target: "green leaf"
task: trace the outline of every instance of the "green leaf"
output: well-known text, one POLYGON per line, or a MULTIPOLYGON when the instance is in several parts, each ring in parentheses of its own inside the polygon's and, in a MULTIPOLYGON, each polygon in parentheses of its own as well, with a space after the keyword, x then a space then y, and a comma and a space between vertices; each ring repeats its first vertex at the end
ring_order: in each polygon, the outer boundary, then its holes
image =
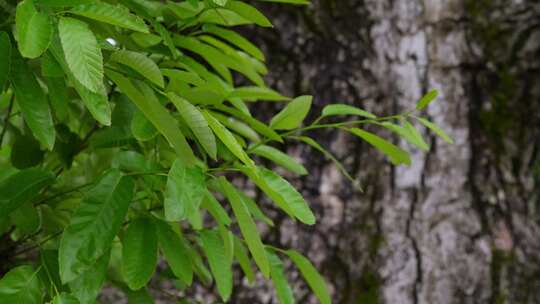
POLYGON ((93 265, 74 280, 68 283, 73 295, 79 300, 80 304, 95 304, 99 294, 105 281, 111 253, 108 249, 93 265))
POLYGON ((141 53, 130 51, 125 50, 121 50, 113 53, 109 60, 120 63, 129 67, 158 86, 162 88, 164 87, 164 80, 160 70, 156 63, 145 55, 141 53))
POLYGON ((22 113, 24 119, 36 139, 47 149, 52 150, 55 142, 55 131, 51 111, 46 96, 32 71, 25 61, 20 56, 16 55, 12 57, 11 80, 17 103, 22 113))
POLYGON ((203 25, 203 30, 207 32, 215 35, 225 40, 238 47, 247 53, 251 55, 257 59, 261 61, 265 61, 265 57, 261 50, 244 37, 234 31, 226 29, 210 24, 203 25))
POLYGON ((219 6, 225 6, 227 4, 228 0, 212 0, 212 2, 219 6))
POLYGON ((257 1, 268 2, 282 3, 291 4, 302 5, 306 5, 310 4, 310 0, 259 0, 257 1))
POLYGON ((295 304, 294 294, 288 282, 284 272, 284 267, 282 262, 277 255, 267 250, 268 257, 270 262, 271 270, 271 278, 275 288, 278 299, 281 304, 295 304))
POLYGON ((118 85, 119 89, 125 93, 129 98, 156 128, 167 140, 174 149, 179 157, 188 165, 193 164, 196 159, 184 136, 178 128, 176 120, 170 115, 153 94, 152 89, 143 83, 139 83, 140 90, 136 88, 131 80, 115 72, 107 70, 107 74, 110 79, 118 85))
POLYGON ((255 154, 270 160, 283 167, 290 171, 300 175, 304 175, 308 174, 308 173, 305 167, 299 163, 293 158, 279 150, 273 147, 265 145, 257 145, 253 148, 249 150, 255 154))
POLYGON ((156 32, 159 33, 164 43, 168 48, 172 55, 173 59, 177 59, 180 54, 181 54, 179 50, 176 48, 171 36, 171 34, 168 29, 165 28, 161 23, 153 21, 153 26, 156 32))
POLYGON ((3 58, 3 60, 0 60, 0 92, 3 92, 4 87, 9 78, 11 67, 11 42, 9 36, 6 32, 0 31, 0 58, 3 58))
POLYGON ((260 26, 265 27, 272 27, 272 23, 258 10, 254 7, 244 2, 240 1, 228 1, 226 8, 251 21, 260 26))
POLYGON ((138 45, 144 48, 149 48, 153 46, 157 45, 162 41, 162 37, 152 34, 148 34, 137 32, 133 32, 130 36, 138 45))
POLYGON ((307 115, 310 109, 312 101, 312 96, 300 96, 288 103, 286 107, 275 116, 271 119, 270 125, 273 129, 290 130, 299 127, 307 115))
POLYGON ((36 58, 43 54, 50 44, 53 31, 51 21, 48 14, 37 11, 32 0, 24 0, 17 5, 16 16, 16 28, 18 47, 21 54, 27 58, 36 58))
POLYGON ((0 198, 0 220, 4 219, 12 212, 24 204, 30 202, 40 194, 41 190, 52 184, 56 177, 50 172, 45 171, 36 168, 32 168, 17 172, 0 182, 0 193, 2 194, 0 198))
POLYGON ((183 119, 192 131, 199 142, 211 158, 215 160, 217 157, 217 150, 215 137, 204 116, 198 108, 182 98, 171 92, 167 94, 167 95, 177 109, 183 119))
POLYGON ((289 101, 290 98, 282 95, 275 91, 269 88, 263 87, 247 86, 249 87, 242 87, 236 88, 229 94, 228 98, 239 98, 245 101, 267 100, 268 101, 289 101))
POLYGON ((12 223, 16 226, 19 232, 23 234, 31 234, 35 233, 39 230, 41 226, 42 220, 40 213, 40 209, 36 208, 30 203, 26 203, 19 208, 14 211, 11 215, 11 219, 12 223))
POLYGON ((59 7, 72 6, 84 4, 87 4, 95 2, 95 0, 36 0, 36 3, 38 3, 41 5, 53 7, 59 7))
POLYGON ((242 244, 242 240, 237 237, 234 237, 234 256, 238 262, 247 279, 248 279, 248 282, 253 283, 255 280, 255 274, 251 266, 251 263, 246 249, 243 243, 242 244))
POLYGON ((254 22, 244 17, 233 11, 227 9, 219 8, 215 8, 217 9, 206 10, 201 13, 197 18, 196 22, 204 24, 206 23, 210 23, 232 27, 235 26, 253 24, 254 22))
POLYGON ((231 224, 231 220, 227 213, 227 212, 215 198, 211 193, 207 192, 205 198, 202 203, 202 207, 208 210, 208 211, 220 225, 228 226, 231 224))
POLYGON ((246 175, 262 190, 284 211, 291 217, 295 217, 305 224, 312 225, 315 223, 316 219, 302 195, 283 178, 277 174, 263 167, 257 167, 258 171, 254 171, 244 167, 239 167, 240 170, 246 175))
POLYGON ((136 291, 127 290, 127 294, 128 302, 130 304, 154 304, 154 300, 151 295, 150 295, 146 289, 140 289, 136 291))
POLYGON ((11 269, 0 281, 0 298, 3 303, 24 304, 40 304, 42 299, 42 287, 38 278, 37 273, 31 266, 25 265, 11 269))
POLYGON ((133 113, 133 118, 130 125, 131 132, 136 139, 140 141, 147 141, 153 139, 159 132, 140 110, 136 109, 134 115, 133 113))
POLYGON ((99 93, 103 91, 103 60, 100 48, 95 36, 86 23, 73 18, 63 17, 59 20, 58 29, 66 62, 75 79, 86 88, 90 91, 95 93, 99 93))
POLYGON ((64 78, 56 77, 45 77, 45 81, 48 89, 48 93, 51 105, 56 118, 60 121, 67 122, 68 118, 69 102, 68 89, 65 82, 64 78))
POLYGON ((422 137, 414 127, 408 121, 404 121, 405 126, 403 127, 399 125, 388 122, 384 122, 379 124, 399 135, 407 141, 413 145, 425 151, 429 150, 429 146, 425 142, 422 137))
POLYGON ((237 219, 238 224, 255 262, 265 277, 269 277, 270 271, 270 267, 263 244, 261 240, 260 235, 247 207, 235 188, 222 176, 219 180, 220 184, 223 189, 237 219))
POLYGON ((438 91, 437 90, 433 90, 429 92, 424 96, 423 96, 417 104, 416 107, 417 110, 421 110, 428 106, 431 102, 435 100, 438 95, 438 91))
POLYGON ((83 201, 73 214, 70 224, 64 231, 60 244, 59 252, 60 270, 61 278, 64 283, 72 281, 92 266, 110 247, 113 240, 120 228, 125 217, 133 195, 134 183, 130 177, 124 177, 117 169, 111 169, 105 173, 95 186, 87 192, 83 201))
POLYGON ((208 112, 204 109, 202 113, 208 123, 210 127, 227 148, 241 161, 249 167, 253 167, 254 165, 253 161, 249 157, 242 147, 238 142, 232 133, 228 130, 216 119, 208 112))
POLYGON ((88 89, 75 78, 68 65, 65 58, 64 52, 62 48, 61 43, 58 38, 52 41, 50 49, 55 58, 62 67, 68 78, 81 98, 85 106, 96 120, 102 124, 108 126, 111 124, 111 110, 106 93, 103 89, 99 92, 93 92, 88 89))
POLYGON ((244 193, 239 191, 238 193, 242 199, 242 200, 246 206, 253 217, 254 219, 259 220, 263 222, 272 227, 274 226, 274 225, 273 221, 264 214, 259 207, 255 201, 244 193))
POLYGON ((353 106, 348 105, 344 104, 332 104, 325 106, 325 107, 322 112, 322 117, 334 116, 339 115, 355 115, 364 117, 372 119, 374 119, 377 117, 375 115, 366 111, 353 106))
POLYGON ((78 299, 71 295, 66 293, 61 293, 54 297, 52 304, 80 304, 80 302, 78 300, 78 299))
POLYGON ((322 304, 330 304, 331 300, 325 281, 315 268, 310 261, 299 253, 293 250, 289 250, 285 252, 293 262, 298 268, 314 293, 321 303, 322 304))
POLYGON ((222 124, 227 128, 248 139, 254 142, 259 142, 260 138, 257 132, 256 132, 248 125, 241 121, 229 116, 226 116, 216 112, 210 112, 212 116, 218 120, 222 124))
POLYGON ((126 7, 119 4, 113 5, 103 2, 93 2, 95 3, 80 5, 75 7, 69 11, 70 13, 82 16, 102 22, 144 33, 149 33, 149 30, 147 26, 141 18, 130 13, 126 7))
POLYGON ((200 237, 205 254, 208 258, 210 269, 216 281, 216 283, 220 296, 226 303, 230 297, 232 290, 232 281, 233 277, 230 260, 225 255, 225 248, 222 240, 218 232, 206 230, 200 233, 200 237))
POLYGON ((241 111, 222 105, 216 107, 221 111, 232 115, 244 121, 260 134, 265 136, 274 141, 283 142, 283 140, 279 134, 278 134, 272 129, 265 124, 241 111))
POLYGON ((205 186, 204 173, 201 168, 196 166, 188 167, 180 160, 177 159, 173 164, 168 174, 164 205, 165 218, 169 221, 179 221, 194 213, 198 210, 203 199, 207 191, 205 186))
POLYGON ((410 157, 408 153, 400 148, 382 138, 378 136, 360 129, 356 128, 352 128, 347 130, 357 136, 363 139, 370 144, 376 148, 381 152, 387 156, 394 165, 402 165, 400 164, 410 165, 411 163, 410 157))
POLYGON ((436 134, 445 141, 450 144, 454 143, 453 139, 449 136, 440 128, 438 126, 431 122, 426 119, 419 117, 415 117, 415 119, 416 119, 426 127, 436 134))
POLYGON ((153 221, 146 218, 139 218, 132 221, 129 225, 124 237, 122 244, 122 267, 123 275, 127 284, 133 291, 144 287, 151 278, 156 268, 157 262, 158 243, 156 229, 153 221))
POLYGON ((167 262, 175 276, 179 278, 184 283, 190 286, 193 278, 192 262, 189 245, 186 243, 187 241, 177 233, 165 222, 159 221, 157 225, 158 240, 159 246, 167 262))
POLYGON ((169 78, 172 82, 173 80, 182 82, 190 84, 197 86, 201 86, 205 84, 205 82, 197 73, 172 69, 160 69, 163 74, 163 75, 169 77, 169 78))

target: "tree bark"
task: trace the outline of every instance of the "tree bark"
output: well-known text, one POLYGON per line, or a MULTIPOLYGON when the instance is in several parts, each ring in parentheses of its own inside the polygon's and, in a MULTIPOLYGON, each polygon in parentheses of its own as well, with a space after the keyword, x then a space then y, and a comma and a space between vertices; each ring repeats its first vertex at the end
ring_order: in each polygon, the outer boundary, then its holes
MULTIPOLYGON (((426 131, 432 150, 426 154, 413 149, 403 142, 396 142, 412 153, 412 167, 393 167, 380 155, 358 139, 336 131, 308 133, 333 152, 361 182, 365 192, 358 193, 328 160, 305 146, 290 143, 287 150, 303 160, 310 171, 308 177, 292 179, 310 201, 318 216, 318 223, 310 228, 276 215, 276 229, 267 232, 266 241, 282 247, 298 248, 312 259, 329 281, 335 303, 538 303, 540 296, 540 231, 538 190, 539 182, 540 88, 534 85, 539 79, 540 5, 532 1, 414 0, 316 0, 307 8, 286 8, 269 5, 261 6, 275 21, 275 30, 246 31, 268 52, 271 86, 291 95, 312 94, 316 99, 313 117, 329 102, 350 103, 381 115, 409 110, 421 96, 434 87, 440 91, 439 100, 427 109, 428 116, 456 139, 451 146, 426 131)), ((254 287, 244 286, 235 288, 233 303, 277 303, 269 288, 261 281, 254 287)), ((289 279, 301 303, 316 303, 315 298, 294 270, 289 279)))

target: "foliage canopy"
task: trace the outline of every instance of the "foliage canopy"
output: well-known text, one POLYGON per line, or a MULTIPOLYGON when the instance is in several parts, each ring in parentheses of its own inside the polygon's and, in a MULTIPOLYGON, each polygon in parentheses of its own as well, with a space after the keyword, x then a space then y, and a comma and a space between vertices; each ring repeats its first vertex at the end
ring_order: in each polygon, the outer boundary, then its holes
MULTIPOLYGON (((25 0, 21 1, 2 1, 0 32, 0 109, 2 116, 0 139, 0 231, 14 246, 0 246, 4 275, 0 282, 0 303, 94 303, 105 281, 123 290, 134 303, 154 303, 147 291, 152 277, 174 279, 178 289, 189 289, 194 282, 209 286, 214 281, 218 293, 225 303, 232 294, 233 281, 232 266, 238 264, 248 281, 255 281, 255 268, 274 283, 277 297, 282 303, 294 303, 294 295, 287 282, 282 259, 288 259, 295 264, 321 303, 331 302, 324 280, 308 259, 294 250, 276 248, 265 244, 258 230, 261 225, 273 226, 260 204, 233 183, 232 178, 243 176, 252 182, 283 212, 308 226, 316 223, 316 217, 300 193, 283 177, 262 165, 263 158, 295 174, 304 175, 309 172, 294 158, 280 150, 284 141, 301 141, 328 156, 356 186, 355 181, 335 158, 313 139, 300 134, 313 129, 336 128, 349 132, 382 152, 394 165, 409 165, 411 161, 407 152, 383 138, 360 128, 370 124, 387 129, 419 149, 428 150, 428 146, 411 121, 415 120, 447 140, 452 141, 439 127, 412 112, 425 108, 437 95, 435 90, 422 98, 415 109, 398 115, 380 117, 351 105, 335 104, 327 106, 320 117, 310 124, 304 124, 312 103, 312 96, 286 97, 266 86, 263 77, 267 71, 263 52, 234 29, 243 25, 272 26, 270 21, 251 3, 233 0, 189 0, 185 1, 113 0, 25 0), (257 107, 257 102, 279 102, 284 106, 268 123, 258 119, 250 110, 257 107), (159 260, 166 260, 167 270, 155 273, 159 260)), ((259 0, 304 5, 309 0, 259 0)))

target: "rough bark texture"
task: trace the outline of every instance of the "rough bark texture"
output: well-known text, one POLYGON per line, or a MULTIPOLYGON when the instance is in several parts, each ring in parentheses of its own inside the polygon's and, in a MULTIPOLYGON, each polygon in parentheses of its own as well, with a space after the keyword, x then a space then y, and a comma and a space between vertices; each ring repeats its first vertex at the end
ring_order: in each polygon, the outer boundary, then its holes
MULTIPOLYGON (((248 32, 269 53, 270 83, 281 91, 294 95, 308 93, 316 96, 315 114, 328 102, 351 103, 379 114, 395 113, 412 107, 416 101, 431 88, 440 89, 440 100, 428 109, 428 116, 451 134, 456 143, 450 146, 428 133, 432 149, 427 155, 411 149, 413 166, 394 168, 380 155, 356 139, 339 132, 309 133, 334 153, 361 182, 365 193, 357 193, 331 163, 311 149, 291 143, 288 147, 290 153, 302 158, 311 173, 307 177, 293 180, 311 202, 320 220, 314 227, 307 227, 276 215, 276 229, 267 232, 266 241, 280 246, 297 248, 314 260, 330 283, 335 303, 540 303, 540 273, 539 168, 540 98, 539 75, 540 5, 532 1, 420 0, 315 0, 309 8, 286 8, 270 5, 261 6, 273 17, 276 29, 248 32)), ((277 303, 270 290, 262 281, 255 286, 236 287, 232 303, 277 303)), ((301 303, 316 303, 315 299, 296 272, 292 272, 290 280, 301 303)))

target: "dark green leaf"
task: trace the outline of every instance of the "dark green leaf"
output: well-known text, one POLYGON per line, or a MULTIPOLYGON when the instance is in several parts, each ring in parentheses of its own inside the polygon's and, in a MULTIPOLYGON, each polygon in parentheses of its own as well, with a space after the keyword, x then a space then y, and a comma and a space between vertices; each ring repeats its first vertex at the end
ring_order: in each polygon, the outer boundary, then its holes
POLYGON ((0 58, 3 58, 3 60, 0 60, 0 93, 2 92, 6 83, 9 78, 11 67, 11 42, 8 34, 2 31, 0 34, 0 58))
POLYGON ((159 247, 164 255, 167 262, 175 276, 182 280, 182 282, 190 286, 193 278, 192 262, 190 255, 190 250, 186 240, 177 233, 165 222, 157 222, 157 227, 159 247))

